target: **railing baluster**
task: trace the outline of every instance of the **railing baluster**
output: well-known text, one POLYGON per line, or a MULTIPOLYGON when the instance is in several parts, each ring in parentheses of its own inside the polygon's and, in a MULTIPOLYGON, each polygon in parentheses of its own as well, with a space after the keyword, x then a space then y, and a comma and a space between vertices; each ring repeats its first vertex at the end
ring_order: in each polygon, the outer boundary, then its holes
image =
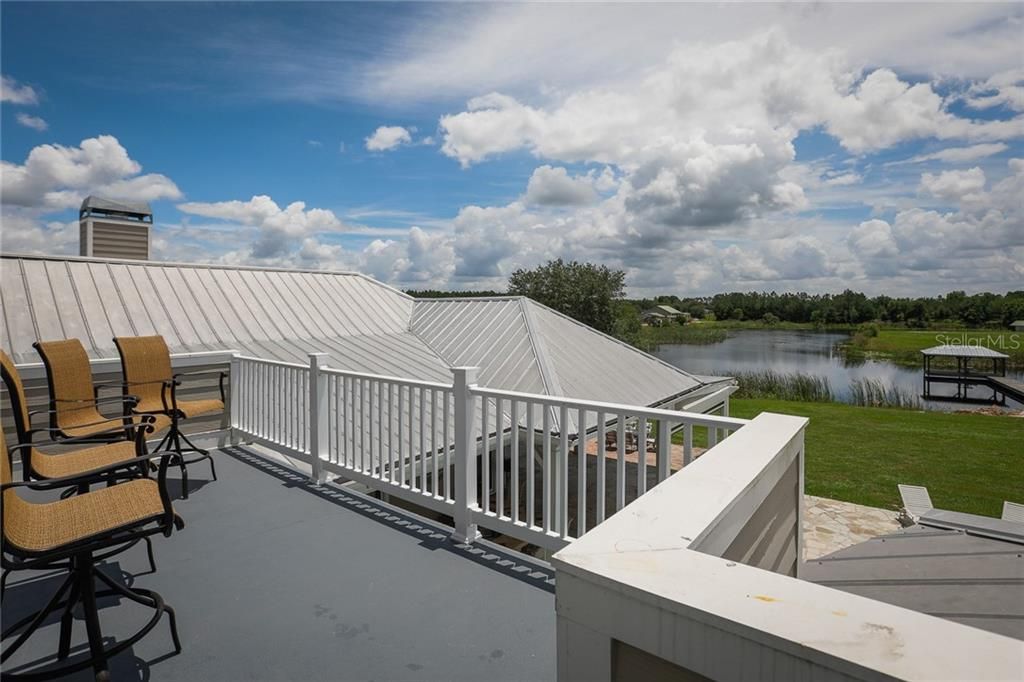
POLYGON ((416 489, 415 481, 416 471, 415 430, 415 395, 413 386, 408 386, 408 402, 407 406, 408 412, 407 416, 408 424, 408 475, 407 484, 410 489, 416 489))
POLYGON ((481 423, 482 463, 482 485, 480 503, 481 508, 485 513, 490 510, 490 449, 489 426, 489 399, 484 396, 481 400, 481 423))
POLYGON ((625 454, 626 456, 626 435, 625 426, 626 414, 619 413, 617 423, 617 449, 616 472, 616 511, 621 510, 625 505, 626 479, 625 454))
POLYGON ((266 397, 268 392, 267 381, 267 377, 270 367, 266 365, 261 365, 260 369, 259 388, 258 428, 258 434, 261 438, 266 436, 266 397))
POLYGON ((554 496, 552 488, 553 476, 551 457, 550 410, 545 406, 541 406, 543 410, 542 426, 543 430, 543 436, 542 447, 543 451, 542 460, 543 471, 542 476, 543 509, 542 509, 544 529, 547 533, 554 529, 557 518, 553 512, 552 507, 554 496))
POLYGON ((292 407, 297 399, 294 383, 291 379, 292 373, 289 368, 277 367, 274 395, 282 395, 282 386, 286 389, 287 398, 283 401, 275 400, 278 405, 275 422, 273 426, 278 442, 283 442, 293 450, 298 450, 297 430, 291 420, 292 407))
POLYGON ((683 465, 684 467, 693 461, 693 425, 685 422, 683 426, 684 438, 683 465))
POLYGON ((510 496, 511 500, 511 518, 514 523, 519 521, 519 483, 520 479, 519 466, 519 444, 520 435, 518 411, 519 402, 513 399, 510 404, 511 468, 510 496))
POLYGON ((381 417, 380 402, 381 397, 380 390, 380 383, 372 379, 369 383, 369 399, 370 405, 368 426, 369 430, 369 439, 370 475, 378 478, 382 463, 380 443, 380 421, 381 417))
POLYGON ((355 381, 353 387, 353 439, 354 457, 356 457, 356 466, 359 471, 365 471, 366 455, 364 441, 364 416, 365 412, 364 393, 364 380, 361 378, 355 381))
POLYGON ((452 450, 452 445, 450 433, 449 415, 452 403, 451 393, 448 391, 442 391, 443 409, 442 413, 443 425, 444 467, 444 497, 447 501, 452 499, 451 484, 452 473, 451 469, 450 454, 452 450))
POLYGON ((567 538, 569 534, 568 476, 568 428, 569 408, 563 403, 560 407, 559 422, 559 445, 557 457, 557 477, 555 510, 557 517, 556 525, 558 532, 563 538, 567 538))
POLYGON ((577 431, 578 435, 577 442, 577 466, 578 470, 577 501, 577 530, 576 537, 580 537, 586 532, 587 482, 587 451, 586 409, 580 408, 577 413, 577 431))
POLYGON ((405 387, 400 384, 397 387, 397 420, 398 460, 398 485, 404 485, 405 473, 406 450, 404 442, 404 416, 405 394, 405 387))
POLYGON ((328 408, 329 422, 329 429, 328 458, 330 462, 337 463, 335 447, 337 436, 337 397, 336 392, 337 376, 329 376, 329 404, 328 408))
POLYGON ((372 473, 372 437, 371 424, 372 416, 371 412, 372 408, 372 402, 371 385, 369 379, 362 379, 360 386, 360 407, 361 411, 360 428, 360 435, 361 443, 360 447, 363 457, 363 463, 362 470, 368 474, 372 473))
POLYGON ((395 459, 394 432, 394 423, 393 419, 394 411, 394 398, 395 385, 389 381, 387 396, 387 445, 388 473, 387 480, 391 483, 395 483, 395 459))
POLYGON ((605 518, 606 474, 606 452, 607 448, 606 441, 607 435, 605 414, 602 410, 597 413, 596 452, 595 462, 596 466, 596 486, 595 525, 603 522, 605 518))
POLYGON ((430 411, 430 427, 429 431, 431 444, 432 473, 430 491, 432 496, 438 497, 438 479, 440 451, 438 447, 437 429, 438 425, 437 410, 438 405, 437 396, 437 391, 434 389, 430 389, 431 400, 430 411))
POLYGON ((495 464, 496 512, 499 517, 505 516, 504 503, 504 435, 503 400, 499 397, 496 401, 495 416, 496 445, 495 464))
POLYGON ((426 464, 428 453, 425 436, 426 429, 425 406, 426 402, 424 389, 421 386, 418 391, 419 409, 419 436, 420 466, 419 488, 422 492, 426 492, 427 488, 426 464))
POLYGON ((527 508, 527 522, 530 527, 536 526, 536 505, 535 501, 536 465, 536 440, 533 405, 525 401, 524 406, 527 420, 526 433, 527 445, 525 455, 527 459, 526 464, 527 508))
POLYGON ((665 480, 671 474, 671 461, 672 447, 670 433, 670 425, 668 421, 661 418, 658 422, 657 449, 658 455, 657 467, 659 483, 665 480))
POLYGON ((637 480, 637 497, 643 495, 646 491, 647 465, 647 418, 640 417, 637 423, 638 457, 637 480))

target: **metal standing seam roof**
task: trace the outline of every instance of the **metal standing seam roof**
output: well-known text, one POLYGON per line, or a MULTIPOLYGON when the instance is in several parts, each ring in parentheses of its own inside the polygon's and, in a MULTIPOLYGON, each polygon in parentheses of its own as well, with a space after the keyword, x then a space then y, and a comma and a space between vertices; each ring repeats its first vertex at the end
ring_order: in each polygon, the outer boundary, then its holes
MULTIPOLYGON (((640 405, 658 405, 711 384, 526 298, 416 299, 359 273, 65 257, 0 255, 0 313, 4 347, 18 364, 39 362, 31 343, 38 339, 80 338, 91 358, 118 358, 112 337, 161 334, 173 353, 234 349, 254 357, 305 363, 309 352, 325 352, 332 368, 450 384, 452 366, 477 365, 482 386, 523 392, 640 405)), ((577 429, 575 413, 570 418, 570 433, 577 429)), ((551 427, 559 428, 556 414, 551 427)))
POLYGON ((1005 359, 1009 357, 1008 355, 983 346, 963 344, 947 344, 921 350, 921 355, 932 356, 959 357, 976 358, 994 358, 1005 359))
POLYGON ((915 525, 892 534, 881 536, 841 550, 817 560, 806 562, 801 575, 802 579, 1012 637, 1024 640, 1024 547, 1021 543, 993 539, 955 530, 941 530, 915 525))

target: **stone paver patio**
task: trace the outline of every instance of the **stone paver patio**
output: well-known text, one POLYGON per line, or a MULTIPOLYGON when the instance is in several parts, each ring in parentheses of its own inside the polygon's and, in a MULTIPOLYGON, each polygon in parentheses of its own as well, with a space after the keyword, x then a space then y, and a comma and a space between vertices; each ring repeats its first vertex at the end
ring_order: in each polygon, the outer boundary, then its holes
POLYGON ((803 538, 804 542, 804 560, 812 560, 881 535, 892 533, 900 528, 897 511, 870 507, 831 499, 805 495, 804 502, 803 538))

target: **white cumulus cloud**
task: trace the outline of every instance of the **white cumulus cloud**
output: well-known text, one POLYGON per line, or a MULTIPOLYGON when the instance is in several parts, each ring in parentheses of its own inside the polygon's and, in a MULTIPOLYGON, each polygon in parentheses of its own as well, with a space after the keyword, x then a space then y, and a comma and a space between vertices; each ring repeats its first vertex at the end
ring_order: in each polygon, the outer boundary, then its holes
POLYGON ((0 102, 6 102, 11 104, 28 105, 33 105, 38 104, 39 99, 38 94, 32 87, 26 84, 20 84, 13 78, 3 74, 0 78, 0 102))
POLYGON ((385 151, 392 150, 402 145, 411 143, 412 138, 410 130, 400 126, 380 126, 370 136, 365 139, 365 145, 367 150, 372 151, 385 151))
POLYGON ((980 198, 979 194, 986 184, 986 176, 980 167, 974 167, 967 170, 954 170, 944 171, 938 174, 925 173, 921 177, 921 186, 922 190, 940 199, 948 201, 962 201, 980 198))
POLYGON ((77 207, 86 195, 93 194, 126 200, 149 201, 160 199, 178 199, 182 194, 173 181, 161 174, 141 174, 142 166, 130 157, 125 149, 114 136, 106 135, 82 140, 78 148, 51 144, 39 145, 31 150, 23 165, 0 160, 3 204, 49 211, 77 207))
POLYGON ((47 130, 49 126, 43 118, 27 114, 23 112, 19 112, 16 117, 19 124, 41 132, 47 130))
POLYGON ((565 168, 544 165, 535 169, 528 182, 525 200, 528 204, 551 206, 574 206, 591 204, 597 200, 598 196, 591 178, 570 176, 565 168))
POLYGON ((237 252, 236 257, 243 258, 247 255, 255 259, 269 259, 278 258, 286 254, 304 238, 323 232, 340 232, 343 228, 342 223, 331 210, 317 208, 307 209, 303 201, 292 202, 282 209, 270 196, 258 195, 247 201, 235 200, 209 203, 189 202, 178 204, 177 209, 185 213, 218 219, 256 228, 256 236, 250 249, 237 252))

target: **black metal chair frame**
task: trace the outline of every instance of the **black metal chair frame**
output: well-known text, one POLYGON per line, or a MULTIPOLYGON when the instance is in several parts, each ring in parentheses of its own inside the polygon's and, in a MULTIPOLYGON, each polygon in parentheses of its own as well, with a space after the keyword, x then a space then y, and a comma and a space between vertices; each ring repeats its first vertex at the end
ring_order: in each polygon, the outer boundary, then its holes
MULTIPOLYGON (((37 480, 42 482, 65 481, 74 481, 61 494, 61 498, 88 493, 92 484, 105 483, 108 487, 120 481, 138 478, 148 478, 151 466, 151 459, 146 451, 145 428, 133 426, 120 428, 125 431, 133 431, 134 435, 137 461, 125 461, 60 479, 46 478, 35 475, 31 468, 31 449, 40 443, 22 443, 9 449, 13 466, 14 451, 23 451, 21 457, 23 481, 37 480)), ((155 558, 151 541, 148 536, 132 540, 124 546, 113 549, 109 553, 94 557, 99 561, 126 550, 140 541, 145 542, 151 572, 156 572, 155 558)), ((17 570, 21 565, 12 563, 4 552, 0 552, 0 597, 5 592, 7 579, 12 570, 17 570)), ((54 440, 44 444, 51 446, 72 446, 96 443, 89 438, 54 440)), ((70 567, 56 565, 51 568, 70 567)), ((144 425, 150 424, 149 417, 144 425)))
POLYGON ((189 372, 175 373, 170 380, 143 382, 124 382, 123 387, 123 396, 130 396, 132 387, 144 385, 161 384, 161 398, 164 409, 160 412, 147 412, 135 410, 126 403, 125 408, 125 417, 128 421, 132 415, 146 415, 165 414, 172 420, 166 433, 154 449, 154 455, 165 449, 177 455, 176 462, 180 468, 182 479, 182 498, 188 500, 188 480, 187 465, 196 463, 205 459, 209 461, 213 480, 218 480, 214 460, 207 449, 198 448, 182 431, 179 424, 181 419, 187 419, 187 415, 178 408, 177 395, 177 387, 181 385, 181 378, 209 375, 218 375, 221 399, 226 405, 226 396, 224 383, 227 373, 222 371, 189 372), (188 460, 184 453, 196 453, 198 457, 188 460), (182 440, 187 446, 183 447, 182 440))
MULTIPOLYGON (((57 659, 64 660, 70 653, 70 640, 74 606, 81 603, 86 623, 90 652, 90 658, 64 666, 47 668, 22 674, 3 673, 5 679, 28 681, 50 679, 93 667, 97 679, 109 679, 106 661, 136 643, 155 627, 163 613, 168 613, 170 630, 176 653, 182 651, 174 611, 156 591, 120 585, 95 568, 96 563, 124 550, 139 540, 159 533, 165 536, 184 527, 184 521, 174 513, 166 486, 167 467, 173 455, 168 453, 160 457, 158 479, 159 492, 164 509, 163 515, 126 524, 47 552, 27 553, 3 543, 3 556, 11 556, 10 564, 14 570, 69 568, 69 574, 44 607, 5 628, 0 639, 6 640, 17 634, 15 641, 0 654, 0 663, 7 661, 30 637, 56 609, 61 609, 60 636, 57 659), (104 647, 96 598, 103 596, 120 596, 153 609, 155 613, 144 626, 131 636, 110 646, 104 647), (98 578, 108 589, 97 592, 95 582, 98 578), (156 527, 145 528, 156 520, 156 527)), ((24 487, 35 490, 45 490, 78 485, 80 478, 69 477, 62 479, 14 482, 0 486, 0 494, 10 488, 24 487)), ((113 471, 119 464, 91 472, 98 476, 113 471)), ((19 445, 11 449, 9 457, 16 450, 29 446, 19 445)))

